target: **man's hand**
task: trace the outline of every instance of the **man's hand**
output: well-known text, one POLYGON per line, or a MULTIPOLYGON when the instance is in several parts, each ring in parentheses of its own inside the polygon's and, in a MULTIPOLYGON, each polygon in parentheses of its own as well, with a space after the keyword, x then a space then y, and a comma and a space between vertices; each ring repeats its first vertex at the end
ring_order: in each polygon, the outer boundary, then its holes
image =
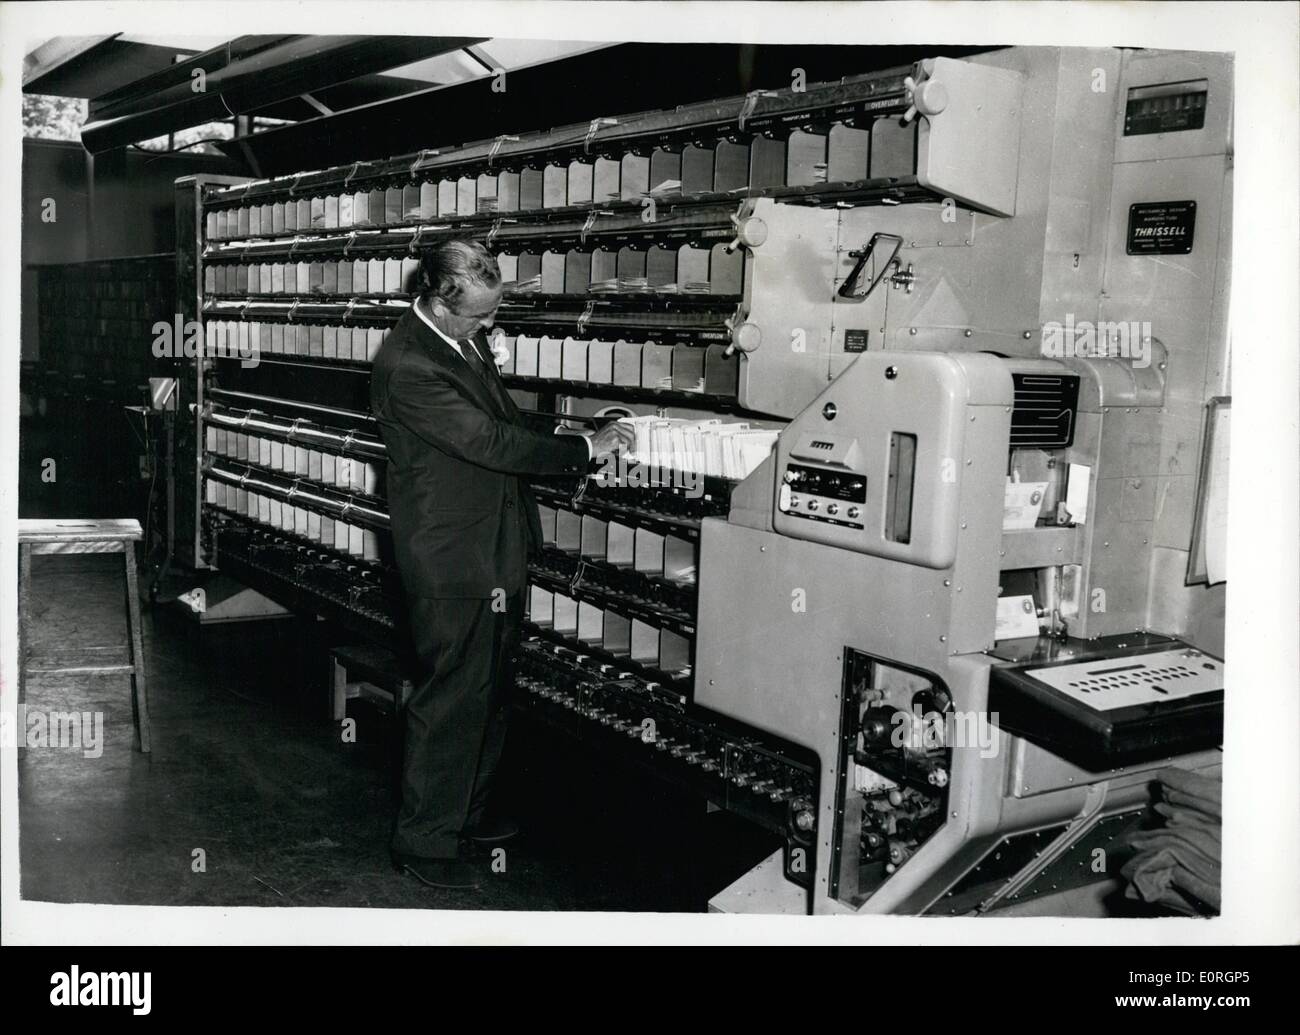
POLYGON ((594 456, 598 456, 617 451, 629 450, 635 442, 635 430, 629 425, 618 422, 613 422, 604 426, 591 437, 594 456))

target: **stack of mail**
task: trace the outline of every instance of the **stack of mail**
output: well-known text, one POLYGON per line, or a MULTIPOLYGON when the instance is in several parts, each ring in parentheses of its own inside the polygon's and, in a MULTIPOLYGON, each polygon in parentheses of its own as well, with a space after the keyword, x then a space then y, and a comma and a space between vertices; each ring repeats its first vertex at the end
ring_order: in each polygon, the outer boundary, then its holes
POLYGON ((752 428, 745 422, 729 422, 718 419, 695 420, 643 416, 624 419, 624 423, 632 425, 637 435, 629 460, 649 466, 738 480, 747 477, 771 452, 779 433, 775 430, 752 428))
POLYGON ((620 276, 620 277, 604 279, 590 282, 588 290, 592 293, 645 293, 651 291, 647 279, 643 276, 620 276))
POLYGON ((504 289, 506 293, 513 293, 517 294, 534 293, 540 292, 542 285, 542 279, 540 274, 521 280, 517 280, 504 284, 504 289))

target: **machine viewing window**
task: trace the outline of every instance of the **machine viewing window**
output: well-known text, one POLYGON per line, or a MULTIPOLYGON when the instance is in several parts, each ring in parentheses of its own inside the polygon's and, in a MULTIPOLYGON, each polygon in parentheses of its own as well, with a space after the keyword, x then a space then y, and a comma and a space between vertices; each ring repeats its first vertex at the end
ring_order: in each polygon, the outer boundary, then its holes
POLYGON ((1124 136, 1130 136, 1199 129, 1203 128, 1208 95, 1208 80, 1196 80, 1131 88, 1128 95, 1125 119, 1124 136))
POLYGON ((885 536, 888 540, 905 544, 911 541, 912 502, 914 486, 917 436, 894 431, 890 438, 890 455, 888 476, 885 536))

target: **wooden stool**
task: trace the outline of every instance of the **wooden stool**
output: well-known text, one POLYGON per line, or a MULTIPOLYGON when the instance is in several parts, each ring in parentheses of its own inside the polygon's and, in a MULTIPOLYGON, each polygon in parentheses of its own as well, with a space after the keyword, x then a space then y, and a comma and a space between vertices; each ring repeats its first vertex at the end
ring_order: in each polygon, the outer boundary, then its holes
POLYGON ((142 539, 141 527, 136 520, 42 520, 19 520, 18 533, 20 572, 19 599, 19 699, 24 701, 27 674, 94 674, 129 673, 131 677, 133 714, 140 751, 150 753, 148 702, 138 592, 136 562, 133 543, 142 539), (126 662, 71 664, 51 667, 44 663, 29 669, 27 655, 27 619, 32 554, 54 554, 122 553, 125 561, 128 639, 125 645, 73 648, 85 653, 126 651, 126 662))
POLYGON ((382 648, 366 646, 341 646, 330 650, 333 670, 332 718, 341 722, 346 716, 346 700, 364 698, 398 712, 413 689, 412 683, 403 673, 396 655, 382 648))

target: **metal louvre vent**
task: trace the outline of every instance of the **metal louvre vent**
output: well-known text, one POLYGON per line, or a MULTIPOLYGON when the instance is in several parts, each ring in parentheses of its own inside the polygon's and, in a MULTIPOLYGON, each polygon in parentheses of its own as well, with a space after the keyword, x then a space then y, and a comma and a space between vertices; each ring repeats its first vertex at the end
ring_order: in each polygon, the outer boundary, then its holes
POLYGON ((1070 446, 1073 441, 1079 389, 1079 377, 1075 375, 1058 375, 1031 373, 1013 373, 1014 404, 1011 421, 1010 442, 1011 447, 1031 447, 1047 449, 1058 449, 1070 446))

